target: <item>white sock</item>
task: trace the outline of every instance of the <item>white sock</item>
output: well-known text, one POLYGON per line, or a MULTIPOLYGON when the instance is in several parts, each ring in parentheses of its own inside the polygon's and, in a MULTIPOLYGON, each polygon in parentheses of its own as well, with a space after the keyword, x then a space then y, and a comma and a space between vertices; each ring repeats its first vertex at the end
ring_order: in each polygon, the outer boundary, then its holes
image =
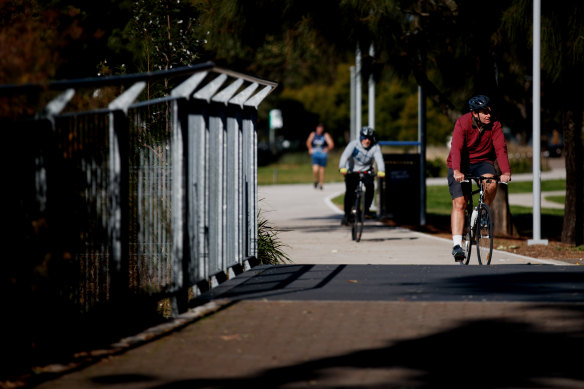
POLYGON ((462 235, 453 235, 453 247, 457 245, 461 246, 462 244, 462 235))

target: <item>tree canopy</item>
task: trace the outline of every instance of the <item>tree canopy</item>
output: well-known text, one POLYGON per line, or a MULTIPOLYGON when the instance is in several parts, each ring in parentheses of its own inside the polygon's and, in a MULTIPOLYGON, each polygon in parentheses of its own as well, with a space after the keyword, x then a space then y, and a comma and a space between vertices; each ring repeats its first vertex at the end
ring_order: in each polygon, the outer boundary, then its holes
MULTIPOLYGON (((302 139, 318 120, 324 122, 337 139, 343 138, 349 127, 349 66, 353 64, 357 44, 364 55, 365 76, 370 71, 376 79, 377 129, 384 138, 407 139, 414 135, 414 98, 419 84, 428 96, 429 142, 443 144, 455 119, 466 109, 465 102, 474 94, 487 94, 493 99, 502 122, 525 143, 531 142, 532 28, 532 0, 492 0, 488 4, 458 0, 256 0, 134 0, 87 2, 71 0, 3 0, 0 4, 0 83, 43 82, 47 80, 94 76, 98 74, 158 70, 205 60, 278 82, 280 87, 261 108, 260 121, 270 107, 283 107, 286 136, 302 139), (375 46, 374 59, 365 55, 370 44, 375 46)), ((584 205, 584 193, 582 131, 583 95, 579 92, 584 82, 584 3, 580 0, 566 0, 559 2, 542 1, 542 134, 561 127, 573 166, 569 167, 568 199, 577 206, 571 212, 584 215, 584 205)), ((582 216, 575 227, 580 240, 584 239, 582 216)))

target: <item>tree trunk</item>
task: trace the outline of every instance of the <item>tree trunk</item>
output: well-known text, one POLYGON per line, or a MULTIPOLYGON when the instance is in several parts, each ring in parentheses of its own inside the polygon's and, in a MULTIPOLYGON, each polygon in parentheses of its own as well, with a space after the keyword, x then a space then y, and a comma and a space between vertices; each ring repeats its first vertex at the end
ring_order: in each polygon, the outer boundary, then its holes
POLYGON ((566 169, 566 191, 564 215, 562 234, 562 242, 570 244, 579 245, 584 244, 584 149, 582 135, 582 112, 578 110, 566 109, 562 115, 562 124, 564 135, 564 150, 566 169))
POLYGON ((491 210, 493 217, 493 222, 495 234, 496 236, 507 237, 518 237, 519 235, 517 229, 513 223, 508 200, 508 186, 500 183, 497 188, 497 192, 494 200, 492 204, 491 210))

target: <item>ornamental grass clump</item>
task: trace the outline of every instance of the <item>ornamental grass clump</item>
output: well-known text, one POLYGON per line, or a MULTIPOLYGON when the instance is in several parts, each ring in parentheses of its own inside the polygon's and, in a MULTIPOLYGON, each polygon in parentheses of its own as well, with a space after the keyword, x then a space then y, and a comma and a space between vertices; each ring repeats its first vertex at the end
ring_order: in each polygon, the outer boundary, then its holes
POLYGON ((264 218, 260 211, 258 214, 258 258, 259 264, 268 264, 275 265, 279 264, 290 263, 291 261, 287 254, 282 250, 287 246, 282 243, 278 236, 279 230, 270 224, 266 218, 264 218))

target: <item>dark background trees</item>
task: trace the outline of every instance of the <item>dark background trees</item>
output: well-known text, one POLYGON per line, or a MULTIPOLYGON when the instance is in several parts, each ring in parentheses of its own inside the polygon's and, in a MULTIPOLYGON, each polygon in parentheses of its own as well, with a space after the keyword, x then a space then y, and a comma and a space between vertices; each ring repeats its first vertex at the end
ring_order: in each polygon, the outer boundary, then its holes
MULTIPOLYGON (((456 117, 466 109, 465 102, 471 94, 489 94, 494 99, 501 121, 520 142, 531 145, 532 0, 494 0, 488 3, 454 0, 318 0, 273 0, 251 1, 229 0, 155 0, 89 2, 70 0, 6 0, 0 3, 0 83, 21 83, 170 68, 205 60, 278 82, 280 87, 260 109, 260 125, 267 127, 267 110, 277 107, 284 111, 284 126, 280 135, 290 140, 303 141, 316 122, 321 120, 341 145, 349 128, 349 67, 354 61, 355 49, 359 43, 368 69, 372 69, 376 79, 376 128, 384 139, 410 139, 416 136, 415 95, 420 84, 428 96, 429 142, 444 145, 456 117), (367 58, 370 43, 375 45, 375 58, 367 58)), ((563 134, 567 166, 566 217, 563 238, 566 242, 584 243, 584 169, 582 139, 582 114, 584 107, 582 66, 584 61, 584 3, 578 0, 544 1, 542 12, 542 135, 556 128, 563 134)))
MULTIPOLYGON (((440 143, 441 137, 434 134, 447 134, 452 122, 465 110, 465 102, 469 96, 480 93, 490 95, 503 122, 526 145, 538 140, 531 139, 532 33, 532 0, 496 0, 488 3, 448 0, 437 1, 421 0, 344 1, 339 4, 327 1, 318 2, 298 1, 266 1, 237 6, 244 3, 231 0, 214 1, 213 7, 233 10, 232 14, 222 14, 233 24, 220 22, 231 30, 214 30, 216 35, 211 34, 211 48, 218 47, 216 54, 221 56, 224 47, 234 47, 224 43, 236 41, 252 64, 250 69, 282 81, 284 91, 298 89, 298 81, 304 85, 304 92, 290 92, 310 110, 319 113, 318 100, 326 107, 329 99, 316 92, 321 85, 334 86, 340 84, 328 78, 327 74, 348 78, 348 74, 333 70, 331 59, 350 63, 357 44, 365 54, 370 43, 375 45, 376 55, 372 62, 385 64, 384 76, 378 78, 379 96, 390 101, 404 101, 394 111, 389 103, 379 110, 391 114, 375 123, 381 135, 399 139, 413 134, 399 120, 408 110, 407 100, 399 97, 413 95, 412 80, 423 87, 430 101, 429 112, 433 123, 445 122, 440 128, 429 128, 429 141, 440 143), (269 61, 261 61, 267 47, 279 47, 273 54, 282 61, 275 71, 269 61), (396 78, 409 87, 403 93, 387 94, 396 78), (394 123, 402 126, 397 129, 391 127, 394 123)), ((584 96, 580 91, 584 81, 581 69, 584 62, 584 3, 574 0, 562 2, 544 1, 542 12, 542 134, 552 132, 554 123, 561 123, 561 130, 566 141, 567 175, 566 212, 562 237, 565 242, 584 244, 584 195, 582 129, 582 116, 584 109, 584 96)))

